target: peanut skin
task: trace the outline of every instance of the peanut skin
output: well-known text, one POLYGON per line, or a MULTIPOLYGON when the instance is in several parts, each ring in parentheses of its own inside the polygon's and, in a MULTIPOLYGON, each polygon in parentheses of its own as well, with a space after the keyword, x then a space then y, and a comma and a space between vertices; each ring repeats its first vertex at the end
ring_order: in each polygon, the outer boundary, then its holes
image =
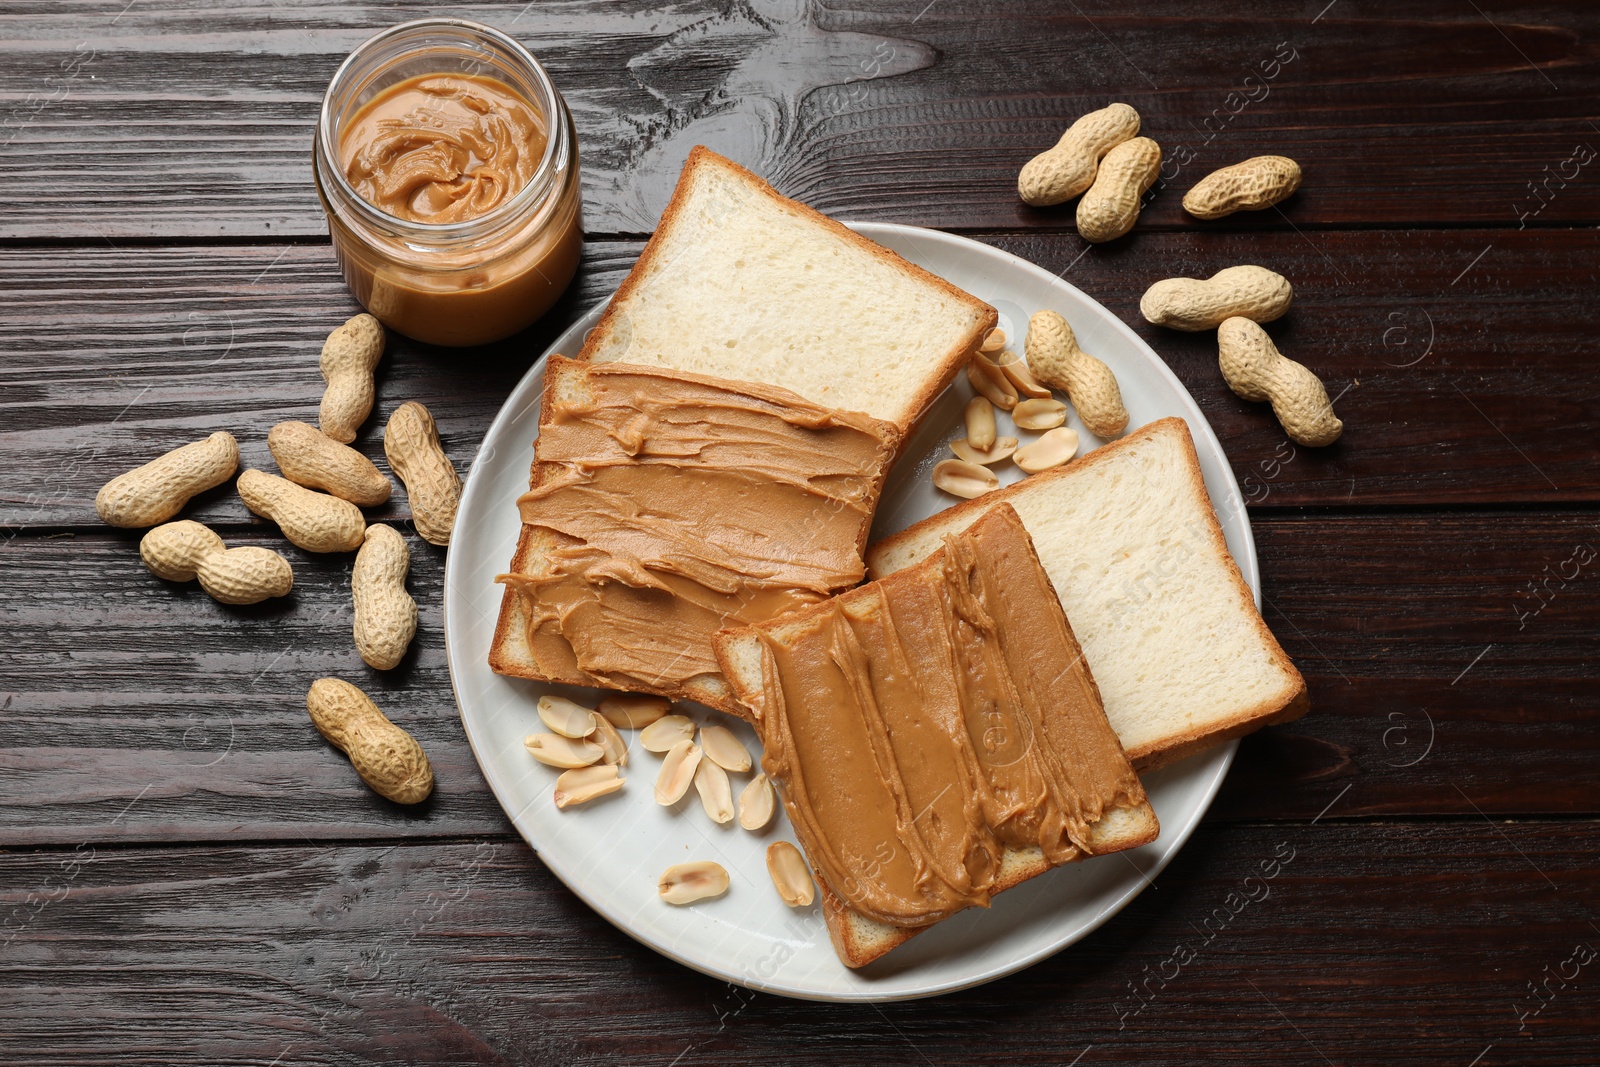
POLYGON ((388 525, 376 524, 367 528, 364 543, 357 555, 352 574, 352 595, 354 607, 353 633, 357 650, 368 665, 381 670, 393 669, 402 660, 415 634, 418 614, 416 602, 404 588, 411 555, 402 536, 388 525))
POLYGON ((1286 278, 1265 268, 1252 265, 1241 265, 1223 269, 1208 279, 1175 278, 1158 281, 1149 288, 1140 301, 1141 314, 1151 323, 1190 332, 1214 329, 1228 318, 1238 316, 1262 323, 1276 320, 1286 313, 1292 301, 1292 287, 1286 278))
POLYGON ((1238 211, 1255 211, 1274 206, 1294 193, 1301 184, 1302 172, 1297 162, 1287 157, 1267 155, 1254 157, 1213 172, 1202 179, 1183 198, 1182 205, 1187 212, 1196 218, 1210 220, 1224 217, 1238 211))
POLYGON ((405 484, 417 533, 430 543, 442 546, 449 545, 463 484, 442 448, 434 419, 426 407, 416 402, 406 402, 392 414, 385 428, 384 447, 390 466, 405 484))
POLYGON ((1036 156, 1023 167, 1018 179, 1018 193, 1024 202, 1034 206, 1048 206, 1061 203, 1080 195, 1095 181, 1102 157, 1115 146, 1136 136, 1140 128, 1140 117, 1135 109, 1123 103, 1113 103, 1107 107, 1087 114, 1075 121, 1052 148, 1036 156))
POLYGON ((294 544, 307 551, 320 553, 354 551, 362 545, 365 529, 365 520, 358 507, 348 501, 302 487, 282 478, 254 469, 248 469, 239 476, 237 487, 240 497, 252 512, 277 523, 286 537, 294 544))
POLYGON ((1224 321, 1218 328, 1219 365, 1225 380, 1237 395, 1248 401, 1270 401, 1274 413, 1291 439, 1307 447, 1320 447, 1332 444, 1341 435, 1343 424, 1334 414, 1325 387, 1309 369, 1281 354, 1261 326, 1247 318, 1235 317, 1224 321))
POLYGON ((375 397, 373 374, 384 352, 385 334, 380 322, 371 314, 359 314, 346 321, 327 338, 320 355, 320 370, 328 385, 320 403, 319 423, 322 432, 337 443, 349 444, 355 440, 359 428, 371 412, 375 397))
POLYGON ((299 421, 285 421, 274 426, 268 433, 268 446, 285 478, 302 486, 323 491, 361 506, 370 507, 385 503, 392 493, 392 484, 364 455, 349 446, 336 441, 307 423, 299 421))
POLYGON ((202 524, 187 519, 158 526, 146 533, 140 543, 140 556, 152 573, 164 579, 177 582, 199 581, 201 588, 214 599, 225 604, 246 605, 289 594, 293 585, 293 572, 287 560, 277 553, 264 548, 249 546, 227 549, 219 536, 202 524))
POLYGON ((1065 393, 1076 409, 1085 426, 1100 438, 1109 439, 1122 433, 1130 421, 1114 374, 1104 362, 1084 352, 1078 345, 1070 326, 1058 312, 1043 310, 1031 316, 1025 346, 1027 362, 1038 380, 1065 393))
POLYGON ((395 803, 414 804, 426 799, 433 790, 434 780, 430 762, 419 744, 408 732, 391 722, 363 691, 350 683, 334 678, 321 678, 314 681, 306 697, 306 707, 312 721, 326 739, 348 755, 360 778, 376 792, 395 803))
POLYGON ((157 525, 175 516, 193 496, 228 481, 238 467, 239 454, 236 439, 226 431, 218 431, 202 441, 184 445, 109 481, 97 493, 95 504, 98 515, 111 526, 137 528, 157 525))
POLYGON ((1093 184, 1079 202, 1077 209, 1077 225, 1080 236, 1093 243, 1102 243, 1121 237, 1131 230, 1137 219, 1143 194, 1151 187, 1160 171, 1161 151, 1156 141, 1146 137, 1138 137, 1115 146, 1105 157, 1093 184))

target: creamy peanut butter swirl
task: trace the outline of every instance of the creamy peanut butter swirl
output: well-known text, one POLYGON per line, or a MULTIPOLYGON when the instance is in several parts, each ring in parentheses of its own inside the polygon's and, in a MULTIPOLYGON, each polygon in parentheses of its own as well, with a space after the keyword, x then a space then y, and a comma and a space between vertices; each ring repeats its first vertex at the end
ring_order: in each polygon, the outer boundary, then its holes
POLYGON ((633 691, 680 695, 682 684, 720 673, 710 639, 724 626, 751 624, 818 601, 859 582, 864 574, 861 552, 881 484, 899 438, 893 426, 863 415, 825 409, 782 389, 618 363, 582 364, 553 355, 549 364, 532 489, 518 501, 522 519, 541 540, 535 567, 501 579, 522 592, 529 607, 527 636, 530 652, 546 675, 633 691))
POLYGON ((346 178, 364 199, 389 215, 408 221, 441 224, 474 219, 491 212, 527 185, 539 166, 547 141, 544 120, 536 108, 502 82, 481 75, 423 75, 389 86, 365 105, 342 131, 339 153, 346 178))
POLYGON ((872 919, 898 926, 928 925, 970 905, 986 906, 991 892, 1003 887, 1006 850, 1039 850, 1051 865, 1091 853, 1091 825, 1122 802, 1143 803, 1142 789, 1105 717, 1100 698, 1055 593, 1013 508, 1002 504, 918 566, 757 630, 764 656, 764 688, 758 708, 766 771, 780 783, 787 812, 824 882, 853 908, 872 919))

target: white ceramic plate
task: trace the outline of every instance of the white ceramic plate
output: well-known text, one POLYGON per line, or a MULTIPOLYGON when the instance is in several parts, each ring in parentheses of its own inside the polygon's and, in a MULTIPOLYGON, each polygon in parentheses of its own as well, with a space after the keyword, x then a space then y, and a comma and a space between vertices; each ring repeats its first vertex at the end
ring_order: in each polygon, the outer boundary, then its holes
MULTIPOLYGON (((1099 926, 1141 891, 1183 845, 1209 805, 1232 759, 1233 742, 1144 778, 1163 830, 1158 841, 1136 850, 1055 869, 997 897, 989 911, 971 909, 927 931, 866 969, 851 971, 838 962, 817 907, 795 911, 782 904, 767 876, 763 854, 770 841, 794 837, 781 812, 763 835, 715 824, 703 813, 694 790, 674 809, 657 806, 651 792, 660 757, 644 751, 631 731, 626 788, 580 808, 560 812, 551 800, 556 771, 532 761, 521 746, 524 735, 542 730, 534 707, 539 694, 555 691, 592 703, 595 693, 497 676, 486 665, 502 591, 493 578, 508 567, 520 529, 514 501, 527 487, 544 364, 542 356, 513 392, 490 428, 467 479, 446 568, 445 629, 451 675, 465 729, 486 779, 517 829, 565 885, 622 931, 687 966, 740 985, 794 997, 835 1001, 884 1001, 920 997, 973 986, 1017 971, 1068 946, 1099 926), (733 885, 724 897, 689 907, 670 907, 657 898, 656 881, 666 866, 692 859, 715 859, 729 871, 733 885)), ((1006 334, 1019 343, 1032 310, 1051 307, 1065 315, 1086 350, 1104 359, 1116 373, 1134 427, 1173 414, 1187 419, 1231 551, 1260 601, 1254 544, 1234 479, 1218 441, 1185 388, 1138 335, 1084 293, 1031 263, 966 238, 905 226, 861 223, 852 228, 997 307, 1006 334)), ((891 477, 875 525, 874 538, 896 531, 954 503, 930 486, 927 473, 960 431, 961 409, 972 393, 963 376, 941 399, 891 477)), ((551 350, 573 355, 601 312, 596 307, 557 340, 551 350)), ((697 707, 695 718, 727 724, 759 755, 753 731, 731 717, 697 707)), ((1100 444, 1073 415, 1085 452, 1100 444)), ((1013 481, 1021 472, 1005 464, 1001 477, 1013 481)), ((734 775, 735 794, 748 776, 734 775)))

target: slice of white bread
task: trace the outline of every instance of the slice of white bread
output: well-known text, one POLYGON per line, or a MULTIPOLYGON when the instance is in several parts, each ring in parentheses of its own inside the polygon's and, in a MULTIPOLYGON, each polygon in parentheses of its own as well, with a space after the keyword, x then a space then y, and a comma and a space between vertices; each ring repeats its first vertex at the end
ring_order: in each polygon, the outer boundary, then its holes
POLYGON ((1104 445, 1072 463, 951 508, 868 547, 868 577, 881 577, 917 563, 939 548, 946 534, 962 530, 1000 502, 1010 503, 1020 515, 1064 607, 1100 689, 1108 718, 1136 768, 1156 768, 1266 725, 1296 719, 1310 708, 1304 680, 1265 624, 1227 547, 1207 492, 1187 425, 1180 418, 1165 418, 1104 445))
POLYGON ((964 358, 998 321, 995 309, 809 207, 781 196, 754 174, 699 145, 691 151, 672 198, 637 263, 586 340, 578 359, 663 366, 710 376, 778 385, 825 407, 868 413, 906 432, 959 371, 964 358))
MULTIPOLYGON (((1002 508, 983 522, 976 548, 1007 576, 1008 583, 983 582, 1003 598, 1016 589, 1011 611, 1022 605, 1044 604, 1026 635, 1010 628, 997 630, 996 639, 1016 671, 1023 662, 1057 700, 1037 707, 1045 730, 1032 743, 1055 746, 1052 739, 1072 738, 1062 744, 1080 754, 1096 750, 1103 765, 1077 779, 1086 784, 1083 802, 1095 812, 1087 816, 1086 853, 1072 845, 1052 863, 1040 847, 1003 847, 989 893, 998 893, 1048 871, 1054 865, 1135 847, 1157 838, 1158 820, 1105 719, 1093 678, 1015 512, 1002 508), (1004 548, 1021 543, 1020 553, 1004 548)), ((769 664, 758 631, 780 645, 813 640, 822 615, 837 606, 846 616, 870 623, 887 615, 886 596, 910 597, 909 583, 925 583, 935 600, 948 595, 942 556, 934 556, 889 578, 858 587, 829 601, 758 626, 722 632, 716 639, 718 658, 735 693, 750 709, 770 708, 768 694, 785 688, 776 677, 768 677, 769 664)), ((854 909, 826 882, 801 819, 793 819, 818 883, 823 915, 838 956, 849 967, 863 967, 932 925, 900 926, 873 919, 854 909)), ((937 722, 949 708, 912 705, 897 711, 894 747, 907 746, 913 763, 929 768, 946 766, 936 752, 918 747, 911 739, 922 735, 923 723, 937 722)), ((787 759, 775 766, 761 713, 754 717, 767 749, 762 765, 776 780, 788 807, 793 800, 787 759)), ((903 684, 907 665, 896 655, 877 648, 865 652, 894 684, 903 684)), ((934 807, 958 782, 933 777, 922 788, 938 794, 922 809, 937 821, 949 817, 949 809, 934 807)), ((829 714, 862 715, 861 710, 811 701, 807 714, 813 718, 829 714)), ((939 687, 925 680, 916 687, 940 705, 939 687)), ((912 643, 918 635, 900 631, 895 640, 912 643)), ((871 878, 858 869, 849 876, 871 878)), ((989 609, 1006 607, 990 600, 989 609)))
POLYGON ((809 603, 859 582, 870 518, 899 440, 895 426, 859 414, 827 411, 777 387, 720 380, 657 367, 583 362, 552 356, 546 366, 540 420, 542 432, 530 476, 530 490, 550 489, 528 510, 508 573, 489 664, 499 674, 566 684, 619 689, 693 701, 736 714, 738 709, 717 666, 710 642, 718 626, 764 620, 762 592, 809 603), (650 554, 639 561, 657 583, 642 589, 613 575, 596 583, 613 589, 616 607, 586 599, 572 608, 576 626, 548 619, 530 632, 538 580, 552 576, 554 559, 578 546, 604 553, 639 551, 642 544, 650 554), (638 491, 617 502, 665 527, 658 530, 624 521, 618 531, 586 530, 571 521, 586 513, 584 488, 605 471, 627 467, 639 473, 638 491), (679 671, 647 680, 604 673, 592 654, 603 645, 666 647, 679 671), (777 461, 775 426, 791 426, 801 435, 788 459, 797 472, 786 480, 775 465, 754 488, 740 481, 746 471, 727 455, 730 449, 749 462, 777 461), (671 397, 663 412, 633 414, 639 438, 630 451, 608 428, 607 418, 628 418, 634 407, 629 382, 655 399, 671 397), (720 622, 665 623, 685 584, 696 604, 725 612, 720 622), (726 553, 727 565, 745 567, 746 583, 731 592, 716 580, 702 589, 688 575, 705 569, 720 579, 713 546, 726 553), (796 497, 815 501, 814 521, 792 532, 762 505, 784 504, 796 497), (714 412, 742 411, 758 427, 756 452, 739 452, 737 438, 714 412), (678 402, 708 404, 706 421, 683 421, 678 402), (764 566, 768 546, 781 551, 783 567, 764 566), (686 483, 696 487, 691 494, 666 491, 686 483), (684 568, 685 555, 705 566, 684 568), (688 542, 672 533, 689 530, 688 542))

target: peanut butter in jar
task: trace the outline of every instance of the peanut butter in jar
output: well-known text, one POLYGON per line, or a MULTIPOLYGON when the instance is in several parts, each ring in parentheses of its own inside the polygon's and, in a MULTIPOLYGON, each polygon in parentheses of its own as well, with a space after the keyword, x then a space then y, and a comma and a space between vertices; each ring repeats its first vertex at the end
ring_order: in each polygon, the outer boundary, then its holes
POLYGON ((540 318, 564 292, 576 271, 582 245, 578 163, 570 114, 540 65, 514 41, 492 29, 460 20, 436 19, 408 23, 380 34, 356 49, 336 74, 325 97, 314 152, 317 183, 341 267, 356 298, 388 327, 422 341, 449 346, 477 345, 510 336, 540 318))

